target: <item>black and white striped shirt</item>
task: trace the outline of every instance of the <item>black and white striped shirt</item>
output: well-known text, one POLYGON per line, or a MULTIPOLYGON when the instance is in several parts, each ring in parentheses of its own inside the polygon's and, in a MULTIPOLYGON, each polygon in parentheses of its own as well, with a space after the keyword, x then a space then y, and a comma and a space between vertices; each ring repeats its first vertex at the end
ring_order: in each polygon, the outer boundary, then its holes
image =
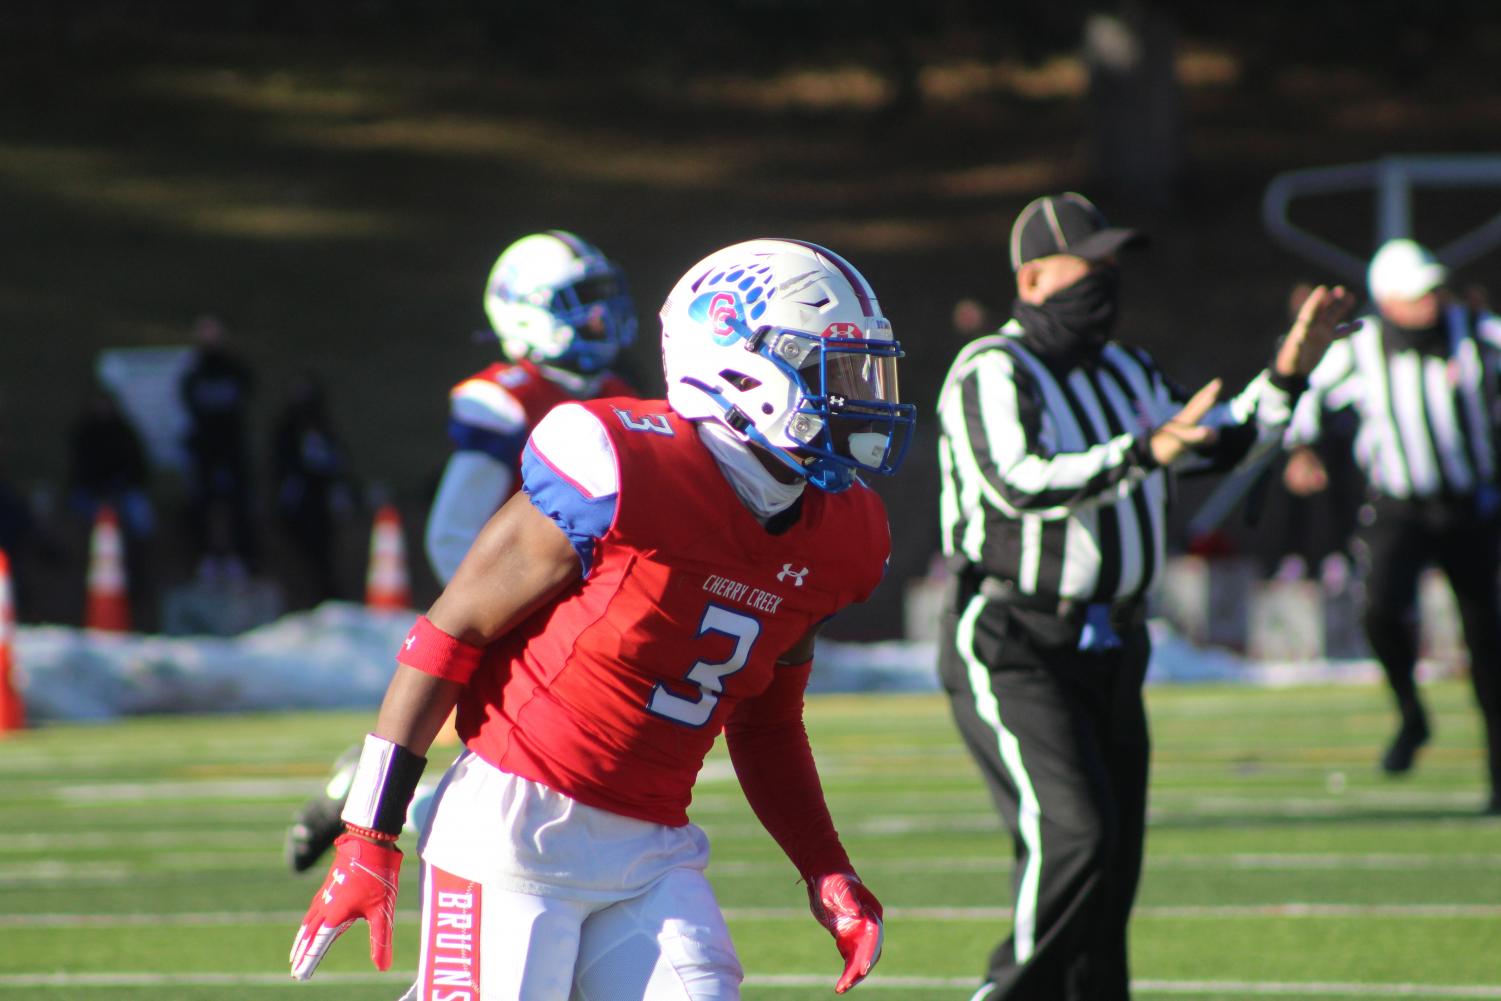
MULTIPOLYGON (((1151 587, 1164 561, 1170 479, 1151 457, 1149 433, 1179 410, 1185 399, 1144 352, 1112 343, 1106 346, 1097 365, 1081 365, 1060 373, 1051 369, 1023 343, 1020 325, 1013 320, 998 332, 973 341, 962 350, 947 375, 939 397, 942 543, 945 555, 1008 582, 1022 593, 1040 598, 1090 602, 1115 602, 1143 596, 1151 587)), ((1204 422, 1222 429, 1212 452, 1183 461, 1176 469, 1205 471, 1248 462, 1277 446, 1291 416, 1293 396, 1264 371, 1233 399, 1214 408, 1204 422)))
POLYGON ((1379 494, 1401 499, 1468 497, 1481 487, 1497 485, 1497 380, 1501 362, 1501 319, 1490 313, 1474 314, 1458 304, 1445 308, 1446 336, 1426 351, 1393 336, 1376 317, 1366 317, 1350 336, 1333 344, 1310 377, 1308 393, 1299 401, 1287 438, 1290 445, 1310 444, 1320 436, 1322 412, 1354 406, 1359 419, 1354 445, 1356 462, 1379 494))

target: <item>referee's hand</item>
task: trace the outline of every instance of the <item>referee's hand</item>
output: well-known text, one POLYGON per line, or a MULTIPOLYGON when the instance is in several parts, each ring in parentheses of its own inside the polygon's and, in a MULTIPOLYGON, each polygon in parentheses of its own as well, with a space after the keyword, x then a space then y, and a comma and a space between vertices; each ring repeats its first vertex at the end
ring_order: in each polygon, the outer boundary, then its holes
POLYGON ((1333 340, 1349 332, 1353 327, 1342 322, 1354 308, 1354 296, 1341 286, 1333 287, 1319 286, 1312 291, 1304 301, 1291 327, 1278 346, 1273 368, 1278 375, 1285 377, 1307 376, 1317 365, 1333 340))
POLYGON ((1291 494, 1301 497, 1308 497, 1320 492, 1328 487, 1328 476, 1327 469, 1314 451, 1305 445, 1291 451, 1288 456, 1283 475, 1284 484, 1291 494))
POLYGON ((1169 466, 1190 450, 1210 446, 1217 438, 1217 429, 1210 427, 1203 427, 1200 423, 1217 401, 1222 387, 1221 379, 1214 379, 1203 387, 1175 414, 1151 434, 1150 443, 1152 454, 1160 466, 1169 466))

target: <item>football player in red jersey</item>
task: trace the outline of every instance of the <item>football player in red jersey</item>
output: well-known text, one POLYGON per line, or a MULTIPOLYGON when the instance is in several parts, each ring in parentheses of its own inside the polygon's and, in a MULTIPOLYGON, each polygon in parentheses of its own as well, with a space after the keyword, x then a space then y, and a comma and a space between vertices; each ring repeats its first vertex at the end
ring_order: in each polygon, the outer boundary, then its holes
POLYGON ((634 342, 637 325, 635 309, 622 270, 591 244, 568 232, 554 230, 524 237, 507 247, 495 262, 487 282, 484 307, 508 361, 495 363, 457 384, 451 391, 449 432, 454 448, 437 490, 426 527, 425 550, 439 580, 446 585, 487 520, 519 486, 520 458, 527 436, 545 414, 561 402, 640 394, 612 370, 620 350, 634 342))
MULTIPOLYGON (((552 407, 568 401, 640 395, 611 369, 620 351, 634 341, 638 321, 623 271, 592 244, 567 231, 552 230, 526 236, 507 246, 494 263, 487 281, 483 306, 507 360, 492 364, 457 384, 450 393, 449 435, 454 449, 446 465, 426 522, 425 549, 437 579, 446 585, 487 520, 519 488, 521 451, 531 430, 552 407)), ((302 806, 285 836, 286 858, 294 872, 303 872, 315 864, 344 829, 340 817, 360 751, 356 746, 337 759, 325 788, 302 806)), ((425 784, 413 801, 411 826, 419 828, 434 787, 425 784)), ((446 729, 439 743, 453 743, 452 731, 446 729)))
POLYGON ((818 626, 842 608, 871 594, 883 575, 890 544, 884 507, 856 473, 895 473, 910 438, 914 409, 897 401, 898 345, 868 283, 850 264, 824 248, 792 240, 756 240, 711 254, 681 278, 662 308, 666 401, 611 399, 560 405, 538 424, 522 453, 522 489, 489 521, 443 594, 411 631, 354 778, 334 862, 293 943, 292 976, 309 978, 332 941, 361 916, 370 922, 372 960, 386 969, 401 853, 394 845, 432 737, 455 704, 465 749, 446 774, 419 846, 424 865, 422 954, 410 999, 452 996, 487 1001, 721 1001, 738 998, 742 970, 707 878, 708 841, 685 813, 704 757, 721 730, 746 799, 807 884, 813 916, 831 932, 845 964, 835 986, 842 993, 867 975, 881 953, 881 905, 857 877, 827 811, 801 715, 818 626))

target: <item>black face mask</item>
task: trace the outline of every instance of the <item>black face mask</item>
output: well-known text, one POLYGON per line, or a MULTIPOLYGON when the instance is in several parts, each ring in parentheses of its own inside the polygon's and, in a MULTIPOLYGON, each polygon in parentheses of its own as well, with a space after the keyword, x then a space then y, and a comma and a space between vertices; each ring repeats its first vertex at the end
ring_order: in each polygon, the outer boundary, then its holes
POLYGON ((1027 341, 1039 354, 1067 362, 1096 357, 1113 334, 1118 313, 1119 293, 1119 269, 1115 266, 1099 266, 1073 284, 1056 292, 1041 304, 1035 305, 1017 301, 1012 312, 1025 329, 1027 341))
POLYGON ((1411 328, 1400 326, 1388 320, 1383 320, 1383 325, 1387 333, 1386 342, 1391 350, 1416 350, 1422 353, 1440 355, 1446 354, 1449 349, 1448 328, 1442 315, 1435 323, 1425 328, 1411 328))

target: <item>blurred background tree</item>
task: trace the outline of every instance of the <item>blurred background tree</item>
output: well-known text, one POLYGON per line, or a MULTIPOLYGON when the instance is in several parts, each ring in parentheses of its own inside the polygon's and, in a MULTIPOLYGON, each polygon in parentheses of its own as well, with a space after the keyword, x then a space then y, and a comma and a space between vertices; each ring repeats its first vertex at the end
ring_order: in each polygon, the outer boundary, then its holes
MULTIPOLYGON (((1501 9, 1491 0, 1414 5, 1381 0, 1207 4, 1173 0, 888 3, 824 0, 497 3, 492 0, 71 0, 13 0, 0 7, 0 394, 11 435, 0 478, 45 506, 64 476, 71 394, 105 349, 186 346, 193 316, 214 311, 232 325, 247 362, 273 391, 311 370, 328 379, 351 478, 382 487, 417 525, 443 459, 446 389, 496 355, 479 303, 493 255, 518 234, 551 226, 577 229, 622 262, 633 281, 645 333, 627 361, 643 388, 661 390, 651 314, 684 265, 716 246, 754 235, 798 235, 834 246, 869 276, 907 349, 902 389, 929 417, 940 378, 965 336, 952 326, 954 303, 973 298, 997 322, 1010 310, 1006 239, 1014 212, 1040 191, 1085 189, 1117 220, 1149 231, 1153 246, 1127 263, 1123 332, 1155 353, 1187 385, 1221 374, 1233 383, 1262 365, 1293 281, 1326 277, 1273 246, 1259 227, 1260 193, 1278 171, 1404 153, 1491 152, 1500 115, 1501 9)), ((901 477, 878 485, 899 527, 892 579, 923 574, 937 538, 932 420, 926 420, 901 477)), ((1439 243, 1501 210, 1501 191, 1424 194, 1417 208, 1418 237, 1439 243)), ((1371 198, 1350 194, 1301 207, 1299 220, 1361 255, 1372 250, 1371 198)), ((900 595, 894 586, 834 629, 864 638, 892 634, 900 595)), ((171 538, 182 490, 170 475, 156 479, 163 538, 171 538)), ((252 441, 268 441, 278 391, 252 401, 252 441)), ((1456 276, 1460 284, 1495 285, 1494 254, 1456 276)), ((418 601, 435 586, 418 565, 418 601)))

